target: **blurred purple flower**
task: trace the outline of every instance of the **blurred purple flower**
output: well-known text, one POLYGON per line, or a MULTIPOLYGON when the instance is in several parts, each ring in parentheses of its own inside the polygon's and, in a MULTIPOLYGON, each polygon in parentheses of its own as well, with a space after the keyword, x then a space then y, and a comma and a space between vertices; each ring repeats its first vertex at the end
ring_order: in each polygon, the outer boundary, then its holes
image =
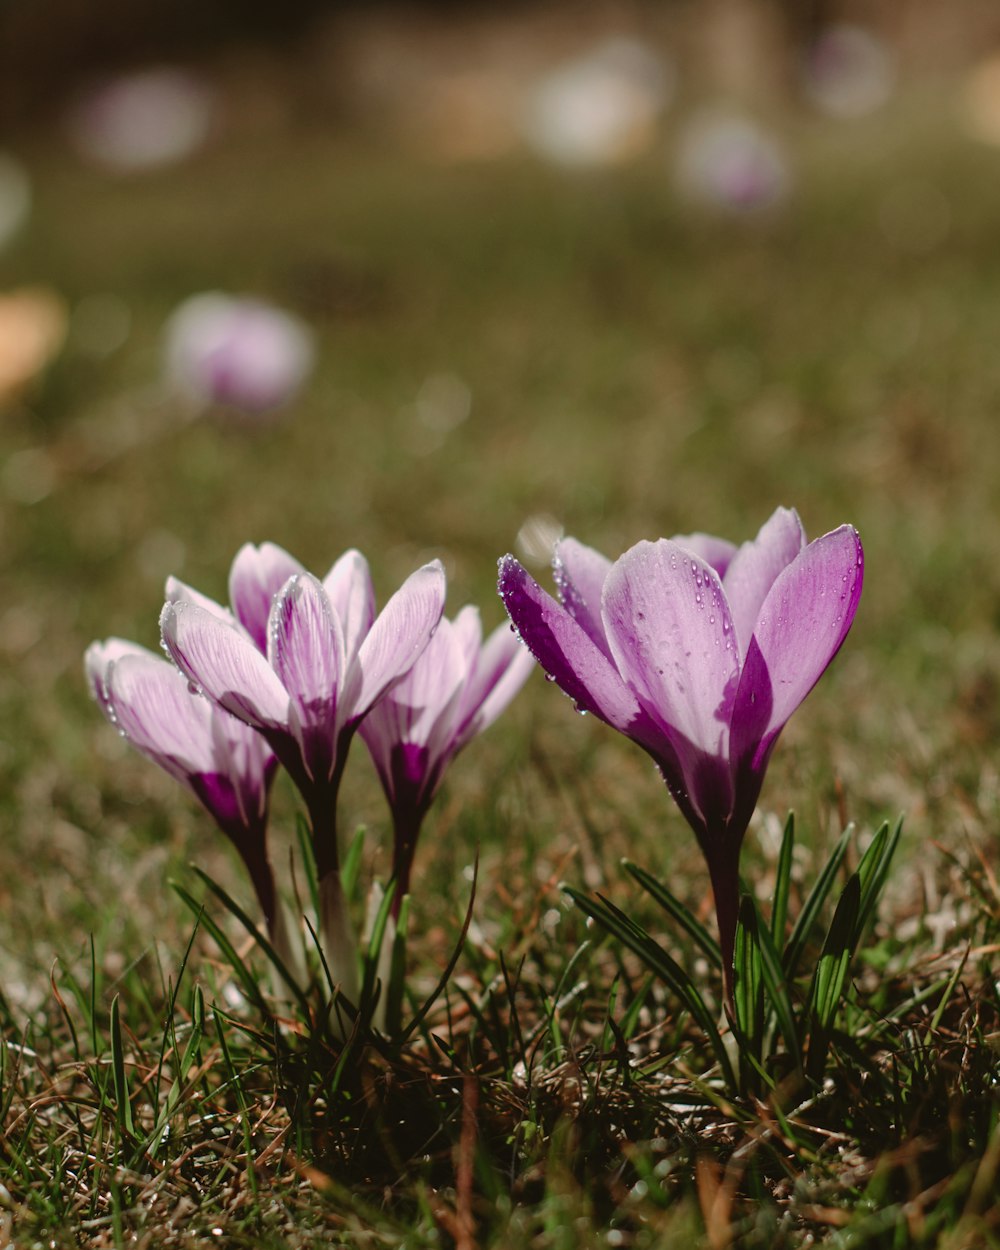
POLYGON ((808 544, 796 511, 779 508, 752 541, 740 546, 700 534, 637 544, 614 562, 569 538, 558 545, 554 565, 561 604, 544 592, 511 555, 500 560, 499 590, 512 621, 536 659, 582 711, 590 711, 638 743, 651 755, 699 842, 709 869, 715 898, 728 994, 738 905, 738 860, 741 843, 758 797, 771 752, 784 725, 831 662, 851 627, 861 594, 864 558, 858 532, 846 525, 808 544))
POLYGON ((792 181, 787 159, 777 140, 751 119, 737 114, 709 112, 695 117, 684 130, 679 147, 676 175, 680 189, 691 198, 727 213, 750 214, 773 208, 787 196, 792 181))
POLYGON ((257 300, 210 292, 191 297, 177 308, 166 325, 165 368, 170 386, 198 407, 221 406, 256 416, 284 406, 294 398, 312 371, 315 352, 312 334, 306 325, 293 315, 257 300))
POLYGON ((81 155, 117 173, 130 173, 172 164, 187 157, 203 144, 210 131, 215 109, 214 92, 204 81, 183 70, 161 65, 97 83, 78 98, 67 116, 70 136, 81 155))
POLYGON ((353 963, 354 942, 349 930, 340 879, 336 819, 337 796, 351 740, 364 717, 408 671, 426 646, 440 619, 445 597, 445 573, 437 560, 412 573, 378 616, 367 561, 356 551, 345 552, 321 583, 278 546, 266 544, 259 549, 246 545, 235 559, 229 585, 236 615, 172 580, 160 621, 164 647, 198 690, 261 734, 294 780, 307 806, 322 897, 321 929, 330 970, 348 998, 356 1002, 356 979, 353 963))
POLYGON ((393 879, 397 885, 393 908, 397 914, 403 896, 409 892, 411 867, 421 825, 453 758, 476 736, 496 720, 522 686, 533 666, 532 658, 504 624, 483 641, 478 609, 467 605, 451 623, 443 617, 429 644, 406 676, 371 711, 358 730, 369 748, 390 806, 394 828, 393 879))
POLYGON ((805 55, 802 66, 806 91, 818 108, 829 115, 844 118, 854 118, 867 115, 887 103, 894 86, 894 68, 891 55, 885 43, 868 29, 848 24, 838 24, 825 28, 818 36, 805 55))
POLYGON ((93 695, 106 717, 134 747, 178 780, 196 796, 236 848, 246 866, 273 939, 278 922, 278 909, 273 876, 266 849, 269 792, 278 762, 260 735, 189 688, 188 680, 169 662, 136 644, 113 638, 90 645, 85 656, 85 669, 93 695))

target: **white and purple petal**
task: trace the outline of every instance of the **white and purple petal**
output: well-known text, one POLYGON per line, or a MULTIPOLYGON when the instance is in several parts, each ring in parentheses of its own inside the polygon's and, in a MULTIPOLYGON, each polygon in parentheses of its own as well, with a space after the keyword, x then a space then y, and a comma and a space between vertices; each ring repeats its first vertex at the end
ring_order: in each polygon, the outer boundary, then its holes
POLYGON ((722 579, 740 647, 740 656, 745 657, 761 606, 779 574, 796 558, 806 545, 805 532, 797 512, 792 509, 778 508, 761 529, 755 539, 743 544, 734 554, 722 579))
POLYGON ((210 611, 187 601, 165 604, 160 621, 164 646, 175 662, 195 686, 223 708, 255 728, 285 730, 288 724, 289 697, 278 676, 242 629, 228 624, 210 611))
POLYGON ((698 532, 688 534, 676 535, 670 540, 692 552, 716 571, 723 579, 730 563, 737 549, 735 544, 727 540, 703 533, 698 532))
POLYGON ((603 612, 606 633, 618 671, 650 715, 671 733, 675 732, 704 752, 726 756, 731 702, 739 672, 732 624, 725 595, 716 572, 689 550, 662 538, 656 543, 640 542, 619 558, 605 582, 603 612))
POLYGON ((599 648, 611 659, 601 614, 602 594, 605 581, 613 563, 599 552, 569 537, 557 542, 553 559, 553 573, 562 604, 599 648))
POLYGON ((441 618, 446 594, 445 573, 440 561, 435 560, 414 572, 391 598, 376 619, 360 646, 352 675, 351 706, 344 711, 349 723, 358 723, 381 697, 405 676, 426 646, 441 618))
POLYGON ((127 655, 144 655, 154 659, 159 658, 147 649, 136 644, 116 637, 112 637, 100 642, 94 642, 87 648, 84 659, 85 671, 92 694, 105 716, 114 724, 115 716, 108 689, 108 681, 112 667, 116 661, 127 655))
POLYGON ((523 686, 535 666, 532 654, 505 625, 501 625, 485 640, 472 670, 459 707, 454 730, 456 751, 462 749, 472 738, 486 729, 499 717, 523 686))
POLYGON ((299 744, 307 775, 315 782, 332 776, 336 753, 338 703, 345 670, 344 642, 340 622, 331 609, 326 593, 319 581, 307 572, 292 575, 274 599, 268 627, 268 660, 290 699, 288 725, 299 744))
POLYGON ((500 559, 498 588, 505 607, 520 638, 544 670, 574 702, 579 709, 591 712, 626 735, 635 736, 635 729, 646 720, 635 696, 610 660, 568 610, 543 590, 512 555, 500 559))
POLYGON ((368 564, 363 555, 351 548, 337 560, 324 579, 323 584, 333 610, 340 620, 348 665, 355 658, 374 621, 376 613, 375 596, 368 564))
POLYGON ((267 653, 267 626, 274 597, 294 574, 304 572, 303 566, 284 549, 274 543, 266 542, 257 547, 247 542, 239 551, 231 566, 229 578, 229 597, 233 611, 260 651, 267 653))
POLYGON ((741 761, 758 770, 766 765, 767 755, 784 725, 822 675, 844 641, 856 614, 863 585, 864 557, 859 535, 852 526, 846 525, 810 543, 776 579, 762 605, 743 668, 733 714, 733 757, 738 766, 741 761))

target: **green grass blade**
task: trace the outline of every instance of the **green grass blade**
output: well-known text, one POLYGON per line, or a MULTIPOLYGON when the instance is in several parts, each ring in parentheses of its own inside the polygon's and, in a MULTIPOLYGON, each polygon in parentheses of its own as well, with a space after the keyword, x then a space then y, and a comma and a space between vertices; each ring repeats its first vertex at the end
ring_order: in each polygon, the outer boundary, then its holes
POLYGON ((841 895, 828 931, 812 982, 807 1010, 810 1028, 807 1072, 816 1081, 821 1077, 830 1034, 842 997, 855 947, 860 896, 860 882, 856 872, 850 878, 841 895))
POLYGON ((366 1022, 371 1020, 378 998, 386 992, 386 985, 378 985, 379 959, 389 920, 396 887, 396 882, 390 882, 380 901, 363 961, 364 967, 359 1006, 362 1018, 366 1022))
POLYGON ((730 1061, 717 1026, 701 995, 681 966, 652 938, 623 912, 600 895, 592 898, 564 883, 561 888, 570 896, 578 907, 642 959, 644 964, 671 988, 699 1025, 709 1041, 728 1087, 735 1093, 737 1085, 730 1061))
POLYGON ((745 894, 741 900, 734 943, 734 1002, 735 1020, 740 1047, 759 1062, 762 1056, 764 1016, 763 1001, 763 977, 756 909, 752 898, 745 894))
POLYGON ((388 985, 385 989, 386 997, 386 1031, 390 1038, 397 1038, 402 1030, 402 1010, 405 997, 407 962, 407 939, 410 905, 410 895, 405 895, 402 900, 394 934, 388 985))
POLYGON ((131 1104, 125 1068, 124 1051, 120 1018, 120 996, 116 994, 111 1004, 110 1021, 110 1037, 113 1080, 115 1092, 117 1119, 123 1134, 134 1140, 135 1132, 131 1104))
MULTIPOLYGON (((341 883, 345 899, 354 900, 359 879, 362 855, 366 830, 364 826, 359 826, 356 831, 351 841, 341 867, 341 883)), ((315 910, 319 915, 319 907, 315 910)))
POLYGON ((713 968, 721 966, 721 951, 718 943, 689 909, 647 871, 625 858, 621 865, 668 915, 684 929, 708 958, 713 968))
POLYGON ((776 1022, 777 1028, 787 1047, 797 1070, 801 1070, 802 1065, 801 1044, 788 982, 777 946, 771 932, 763 923, 758 911, 756 933, 767 1002, 776 1022))
POLYGON ((253 920, 231 896, 206 873, 198 867, 194 866, 195 873, 215 896, 238 921, 259 946, 282 980, 294 995, 304 1013, 308 1013, 308 999, 266 936, 253 920))
POLYGON ((901 837, 903 820, 899 820, 890 835, 888 823, 883 825, 873 839, 862 858, 857 870, 861 885, 861 893, 858 920, 858 939, 874 911, 886 880, 901 837))
POLYGON ((473 877, 469 901, 460 934, 448 963, 437 983, 409 1023, 400 1040, 404 1043, 419 1028, 448 983, 461 955, 471 924, 478 883, 479 861, 479 854, 477 849, 473 869, 473 877))
POLYGON ((233 971, 247 1000, 267 1018, 271 1015, 255 978, 222 929, 205 910, 203 905, 196 902, 186 889, 177 882, 171 882, 172 888, 189 908, 219 947, 226 961, 233 971))
POLYGON ((808 896, 796 921, 783 954, 783 962, 789 981, 794 979, 803 950, 812 928, 832 890, 838 873, 845 857, 854 828, 849 824, 839 839, 808 896))
POLYGON ((781 950, 784 946, 794 853, 795 835, 795 813, 790 811, 785 824, 776 870, 774 894, 771 918, 771 935, 777 948, 781 950))

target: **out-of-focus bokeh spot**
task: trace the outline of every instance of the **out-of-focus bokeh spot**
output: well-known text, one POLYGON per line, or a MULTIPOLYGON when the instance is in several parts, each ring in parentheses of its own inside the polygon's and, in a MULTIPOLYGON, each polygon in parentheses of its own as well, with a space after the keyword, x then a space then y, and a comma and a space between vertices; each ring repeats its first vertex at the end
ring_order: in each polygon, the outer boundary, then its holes
POLYGON ((995 53, 973 67, 967 75, 963 92, 964 117, 969 131, 974 137, 993 145, 1000 146, 1000 53, 995 53))
POLYGON ((529 146, 543 156, 563 166, 586 166, 615 164, 647 150, 655 140, 657 123, 673 91, 673 71, 664 58, 638 40, 615 36, 582 56, 547 73, 528 93, 522 115, 522 131, 529 146))
POLYGON ((91 85, 74 102, 67 113, 67 128, 78 154, 112 171, 127 174, 172 164, 191 155, 206 141, 211 129, 216 98, 208 84, 189 71, 167 67, 153 67, 91 85))
POLYGON ((676 179, 679 190, 692 201, 715 210, 742 215, 757 214, 776 207, 787 197, 792 187, 792 173, 787 156, 777 137, 749 117, 723 111, 712 111, 692 117, 682 130, 676 160, 676 179))
POLYGON ((287 405, 306 381, 314 364, 314 343, 312 333, 296 316, 257 300, 210 292, 188 298, 171 316, 165 330, 165 364, 167 381, 171 388, 197 409, 218 406, 251 415, 261 415, 287 405))
POLYGON ((66 336, 67 314, 65 302, 56 292, 42 287, 31 287, 0 294, 0 402, 18 393, 40 374, 59 352, 66 336))
POLYGON ((804 85, 807 95, 820 110, 834 117, 853 118, 865 116, 884 105, 891 96, 895 81, 895 70, 892 55, 886 45, 872 32, 861 27, 846 24, 832 26, 821 32, 806 52, 803 62, 804 85))

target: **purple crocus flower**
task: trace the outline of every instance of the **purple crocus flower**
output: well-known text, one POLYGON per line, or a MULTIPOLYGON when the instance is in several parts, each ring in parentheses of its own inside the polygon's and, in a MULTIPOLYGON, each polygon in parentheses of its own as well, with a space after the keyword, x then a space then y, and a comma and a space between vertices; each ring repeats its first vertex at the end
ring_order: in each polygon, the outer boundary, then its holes
POLYGON ((315 351, 312 333, 296 316, 256 299, 232 297, 215 291, 190 297, 172 314, 165 331, 165 370, 170 387, 200 409, 216 405, 258 418, 288 404, 300 391, 313 369, 315 351))
POLYGON ((863 554, 858 532, 846 525, 808 544, 797 512, 779 507, 752 542, 739 546, 701 534, 637 543, 614 563, 570 538, 558 544, 554 563, 561 604, 544 592, 510 554, 500 561, 499 590, 515 627, 540 664, 583 711, 590 711, 638 743, 656 762, 676 802, 696 834, 710 872, 717 911, 727 993, 731 990, 733 946, 738 913, 738 855, 778 734, 837 653, 854 619, 862 588, 863 554))
POLYGON ((93 696, 107 718, 133 746, 179 781, 197 797, 236 848, 248 871, 273 940, 282 923, 266 847, 269 790, 277 767, 276 757, 260 736, 237 719, 191 691, 187 680, 171 663, 136 644, 113 638, 90 645, 85 656, 86 672, 93 696))
POLYGON ((425 647, 440 619, 445 597, 445 574, 438 560, 414 572, 377 617, 368 565, 359 552, 349 551, 337 561, 322 583, 280 549, 269 543, 259 549, 245 547, 235 560, 229 584, 235 615, 173 581, 160 619, 164 647, 197 689, 262 735, 299 788, 308 810, 322 898, 321 930, 330 971, 349 999, 356 1002, 356 973, 339 872, 335 802, 352 738, 363 718, 407 672, 425 647))
POLYGON ((393 877, 397 887, 393 906, 397 915, 403 896, 409 892, 411 867, 420 828, 452 759, 478 734, 494 722, 522 686, 533 666, 531 657, 504 624, 483 641, 478 609, 467 605, 451 623, 443 617, 431 641, 406 676, 373 709, 360 726, 360 734, 368 746, 391 809, 394 830, 393 877))

